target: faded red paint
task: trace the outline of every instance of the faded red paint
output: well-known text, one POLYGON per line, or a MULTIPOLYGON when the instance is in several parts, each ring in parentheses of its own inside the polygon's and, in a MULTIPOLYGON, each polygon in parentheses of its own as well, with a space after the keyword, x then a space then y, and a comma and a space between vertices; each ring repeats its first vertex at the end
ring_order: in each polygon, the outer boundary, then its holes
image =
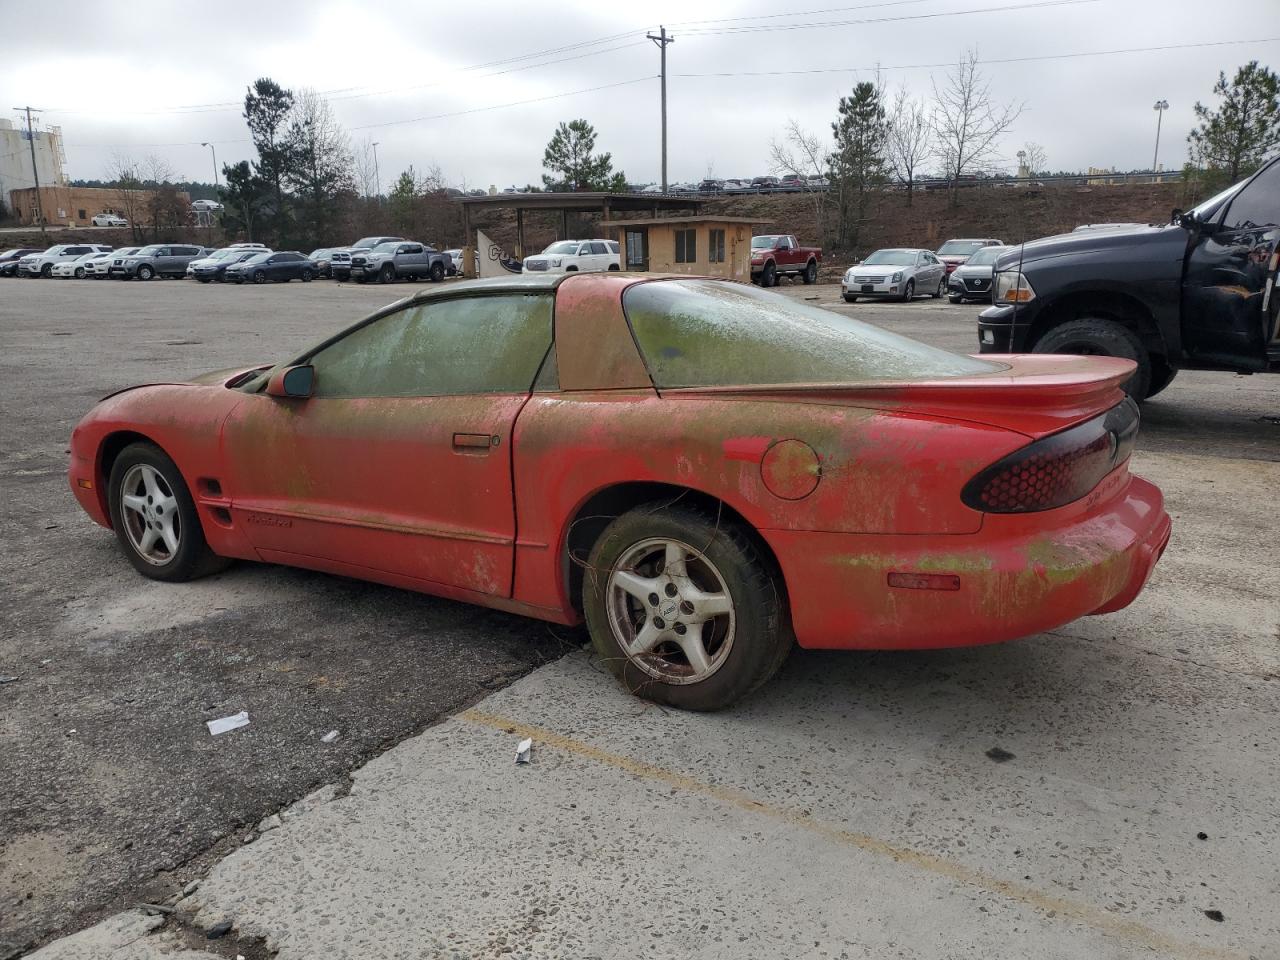
POLYGON ((1037 438, 1099 414, 1120 402, 1130 364, 1103 358, 1050 357, 1008 358, 1005 372, 936 382, 693 389, 658 392, 650 382, 621 308, 621 293, 638 278, 584 274, 563 281, 556 293, 555 332, 561 391, 553 393, 388 399, 286 399, 225 389, 230 375, 123 391, 97 405, 73 432, 69 480, 89 516, 107 526, 105 448, 121 431, 138 434, 161 446, 178 465, 195 498, 207 539, 217 554, 297 565, 381 582, 566 623, 577 621, 565 557, 570 529, 587 500, 615 485, 645 481, 693 490, 722 501, 752 525, 778 558, 800 645, 833 648, 921 648, 994 642, 1047 629, 1087 614, 1118 609, 1136 598, 1168 540, 1170 524, 1158 489, 1118 466, 1088 497, 1054 510, 1019 516, 983 514, 961 503, 960 490, 979 471, 1037 438), (958 591, 890 587, 890 573, 959 577, 958 591))

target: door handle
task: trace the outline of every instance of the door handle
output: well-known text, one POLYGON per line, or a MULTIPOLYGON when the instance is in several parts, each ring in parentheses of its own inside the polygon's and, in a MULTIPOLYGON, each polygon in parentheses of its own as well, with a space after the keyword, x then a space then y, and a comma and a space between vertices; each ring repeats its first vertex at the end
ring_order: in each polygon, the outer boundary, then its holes
POLYGON ((455 450, 480 452, 488 450, 491 445, 497 445, 498 437, 492 437, 487 434, 465 433, 453 433, 452 444, 455 450))

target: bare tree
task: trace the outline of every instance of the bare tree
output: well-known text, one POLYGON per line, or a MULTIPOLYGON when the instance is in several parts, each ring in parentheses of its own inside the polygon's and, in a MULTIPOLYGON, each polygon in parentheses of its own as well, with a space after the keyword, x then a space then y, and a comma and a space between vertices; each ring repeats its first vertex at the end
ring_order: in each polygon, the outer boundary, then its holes
POLYGON ((1026 168, 1028 176, 1033 176, 1046 171, 1047 157, 1044 147, 1036 142, 1029 141, 1024 144, 1020 154, 1022 165, 1026 168))
POLYGON ((377 194, 377 167, 374 157, 373 141, 368 136, 356 145, 353 151, 353 162, 357 188, 361 196, 369 199, 377 194))
MULTIPOLYGON (((826 168, 826 159, 821 138, 802 129, 797 121, 793 118, 788 120, 782 140, 773 139, 770 144, 770 166, 774 173, 781 175, 797 176, 803 174, 822 177, 826 168)), ((806 182, 806 191, 810 194, 814 207, 815 227, 819 234, 819 239, 825 242, 825 210, 826 192, 806 182)))
POLYGON ((117 153, 112 155, 108 168, 107 177, 115 191, 112 203, 115 208, 114 212, 128 221, 133 240, 141 240, 145 214, 146 192, 139 174, 137 161, 124 154, 117 153))
POLYGON ((906 185, 908 206, 912 204, 914 183, 921 167, 931 159, 934 149, 934 135, 927 104, 923 99, 912 97, 904 84, 895 93, 889 108, 889 125, 885 145, 886 158, 896 179, 906 185))
POLYGON ((958 183, 961 177, 988 170, 998 158, 998 141, 1012 126, 1024 108, 1023 104, 1012 101, 1003 105, 993 102, 989 80, 980 72, 977 50, 971 50, 962 56, 957 65, 949 71, 941 85, 933 78, 934 111, 931 122, 937 141, 937 156, 942 162, 951 185, 952 202, 956 202, 958 183))

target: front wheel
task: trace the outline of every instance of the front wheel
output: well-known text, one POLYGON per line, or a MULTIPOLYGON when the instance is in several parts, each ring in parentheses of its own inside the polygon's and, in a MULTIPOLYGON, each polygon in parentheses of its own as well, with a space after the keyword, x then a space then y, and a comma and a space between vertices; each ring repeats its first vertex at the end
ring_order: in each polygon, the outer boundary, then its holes
POLYGON ((140 280, 149 281, 155 276, 155 272, 151 266, 144 264, 138 267, 137 276, 140 280))
POLYGON ((962 303, 963 297, 956 295, 948 295, 947 299, 949 303, 954 304, 958 304, 962 303))
POLYGON ((301 274, 301 278, 302 282, 307 283, 311 282, 313 278, 313 273, 309 270, 304 270, 301 274))
POLYGON ((777 285, 777 274, 776 267, 772 262, 765 265, 761 275, 761 287, 770 288, 777 285))
POLYGON ((166 454, 153 444, 140 442, 129 445, 119 454, 112 467, 108 490, 110 519, 118 540, 135 570, 152 579, 173 582, 190 580, 222 568, 228 561, 215 555, 206 542, 194 503, 178 468, 166 454))
POLYGON ((1117 321, 1104 318, 1085 317, 1067 322, 1049 331, 1032 348, 1032 353, 1089 355, 1117 357, 1134 361, 1138 368, 1122 387, 1135 400, 1141 401, 1151 394, 1152 366, 1150 356, 1136 333, 1117 321))
POLYGON ((618 517, 607 527, 590 552, 583 590, 584 614, 595 649, 606 666, 636 695, 683 709, 712 711, 732 705, 770 679, 784 662, 792 641, 782 583, 771 561, 761 553, 743 528, 693 508, 646 503, 618 517))
POLYGON ((843 298, 846 303, 855 303, 858 301, 858 297, 845 293, 843 298))
POLYGON ((256 284, 262 284, 266 282, 267 277, 264 271, 258 270, 253 275, 253 282, 256 284))
POLYGON ((389 263, 383 265, 378 274, 378 279, 380 283, 392 283, 396 278, 396 274, 395 267, 389 263))
POLYGON ((430 268, 430 281, 437 283, 442 282, 445 276, 445 268, 442 262, 434 262, 430 268))
POLYGON ((908 280, 903 290, 901 298, 902 302, 910 302, 915 295, 914 284, 914 280, 908 280))
POLYGON ((810 285, 816 283, 818 271, 816 261, 811 260, 807 265, 802 276, 803 284, 810 285))

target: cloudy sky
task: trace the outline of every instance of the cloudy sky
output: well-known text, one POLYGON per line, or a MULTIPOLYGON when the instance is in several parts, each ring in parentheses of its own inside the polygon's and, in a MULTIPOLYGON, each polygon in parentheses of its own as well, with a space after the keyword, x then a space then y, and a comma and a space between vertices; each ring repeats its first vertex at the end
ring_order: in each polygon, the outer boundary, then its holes
POLYGON ((406 167, 437 164, 451 182, 473 188, 540 182, 542 150, 558 121, 584 116, 632 182, 657 181, 660 170, 658 49, 643 36, 662 22, 677 39, 668 49, 670 181, 769 174, 769 145, 790 118, 826 137, 838 98, 879 66, 889 87, 903 84, 922 97, 965 50, 976 48, 997 96, 1026 104, 1002 151, 1010 159, 1025 140, 1042 144, 1052 169, 1149 166, 1156 133, 1155 100, 1168 100, 1159 156, 1166 167, 1182 164, 1195 100, 1209 101, 1216 76, 1254 58, 1280 69, 1280 5, 1274 0, 1238 7, 1231 17, 1210 17, 1206 0, 866 0, 836 7, 840 0, 795 0, 783 15, 780 4, 658 0, 636 5, 574 0, 530 4, 273 2, 213 8, 162 3, 139 25, 100 6, 34 6, 25 12, 20 42, 11 35, 0 58, 0 90, 14 103, 42 108, 41 123, 63 127, 70 177, 103 177, 114 155, 159 155, 185 177, 209 180, 214 166, 202 141, 214 142, 219 164, 253 156, 239 108, 248 82, 265 75, 290 88, 312 87, 325 94, 356 145, 376 140, 383 190, 406 167))

